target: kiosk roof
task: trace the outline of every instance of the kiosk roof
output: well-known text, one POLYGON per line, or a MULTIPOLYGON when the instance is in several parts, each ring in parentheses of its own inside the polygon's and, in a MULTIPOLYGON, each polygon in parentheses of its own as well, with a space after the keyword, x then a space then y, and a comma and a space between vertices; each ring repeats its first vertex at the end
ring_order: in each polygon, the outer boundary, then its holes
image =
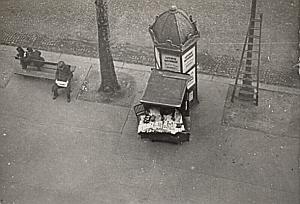
POLYGON ((176 107, 181 107, 181 106, 187 86, 187 82, 190 78, 190 76, 186 74, 177 73, 173 72, 157 70, 152 70, 148 83, 143 96, 140 102, 145 103, 165 106, 176 107))

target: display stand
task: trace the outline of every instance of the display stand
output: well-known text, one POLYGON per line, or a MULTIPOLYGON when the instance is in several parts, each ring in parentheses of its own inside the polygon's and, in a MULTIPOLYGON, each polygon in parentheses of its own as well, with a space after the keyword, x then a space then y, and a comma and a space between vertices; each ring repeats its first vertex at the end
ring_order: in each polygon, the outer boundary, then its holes
POLYGON ((151 73, 148 83, 143 96, 140 100, 141 104, 136 105, 134 108, 138 123, 138 133, 142 138, 146 138, 152 141, 158 141, 176 143, 180 143, 190 140, 190 127, 189 102, 187 88, 187 84, 190 79, 190 75, 167 71, 153 69, 151 73))

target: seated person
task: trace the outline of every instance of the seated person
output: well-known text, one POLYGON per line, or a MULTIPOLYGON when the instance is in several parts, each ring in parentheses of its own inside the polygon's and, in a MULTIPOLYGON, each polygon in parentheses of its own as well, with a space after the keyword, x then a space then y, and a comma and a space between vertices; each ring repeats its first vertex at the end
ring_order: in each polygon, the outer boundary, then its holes
POLYGON ((26 52, 21 48, 23 47, 17 47, 17 51, 18 51, 17 57, 19 57, 20 61, 21 64, 23 69, 26 69, 28 65, 31 65, 37 67, 39 71, 40 69, 44 64, 45 59, 42 57, 41 56, 41 52, 37 50, 33 51, 34 50, 30 47, 28 47, 26 52))
POLYGON ((69 102, 71 101, 70 97, 71 89, 71 80, 73 76, 73 74, 71 70, 70 69, 70 65, 66 65, 63 61, 59 61, 61 62, 58 62, 57 69, 55 75, 55 82, 52 88, 53 94, 54 92, 53 99, 56 99, 58 95, 58 89, 61 88, 65 88, 67 93, 67 101, 69 102))
POLYGON ((27 55, 23 48, 19 46, 20 47, 16 47, 18 48, 16 49, 18 53, 17 55, 18 56, 16 57, 20 59, 20 63, 22 67, 22 69, 26 69, 29 64, 28 62, 27 55))
POLYGON ((38 68, 39 71, 40 69, 44 64, 45 59, 42 57, 41 56, 41 52, 38 50, 34 50, 36 51, 31 51, 29 55, 29 59, 32 63, 32 65, 38 68))
POLYGON ((21 59, 21 58, 25 57, 25 52, 23 48, 19 46, 16 48, 16 49, 18 53, 17 56, 17 57, 21 59))

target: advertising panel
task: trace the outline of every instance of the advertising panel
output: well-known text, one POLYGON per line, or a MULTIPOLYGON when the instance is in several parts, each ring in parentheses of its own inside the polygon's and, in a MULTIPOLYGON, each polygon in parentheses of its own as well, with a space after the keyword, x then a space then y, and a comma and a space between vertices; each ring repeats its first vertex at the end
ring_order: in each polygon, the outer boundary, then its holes
POLYGON ((154 50, 155 54, 156 68, 159 69, 161 68, 160 61, 160 55, 158 50, 155 46, 154 50))
POLYGON ((194 97, 194 92, 192 91, 190 92, 189 93, 189 100, 190 102, 193 101, 194 97))
POLYGON ((195 77, 196 73, 196 69, 194 66, 194 68, 187 72, 187 74, 189 74, 192 78, 188 81, 187 88, 188 89, 190 89, 194 84, 195 86, 196 79, 196 75, 195 77))
POLYGON ((185 73, 192 67, 196 64, 196 48, 194 45, 192 48, 183 55, 182 56, 183 69, 183 73, 185 73))
POLYGON ((165 70, 173 71, 177 72, 181 72, 180 67, 180 57, 176 56, 163 53, 162 54, 162 69, 165 70))

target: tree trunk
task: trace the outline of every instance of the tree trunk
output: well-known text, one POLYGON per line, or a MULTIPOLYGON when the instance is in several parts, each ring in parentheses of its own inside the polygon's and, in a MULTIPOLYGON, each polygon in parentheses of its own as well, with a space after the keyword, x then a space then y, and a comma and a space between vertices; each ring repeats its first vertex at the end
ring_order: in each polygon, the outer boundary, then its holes
POLYGON ((120 85, 118 83, 117 78, 114 67, 113 60, 110 49, 109 32, 108 13, 106 0, 95 0, 97 18, 98 34, 98 43, 100 66, 101 78, 101 82, 100 87, 98 91, 111 92, 115 92, 115 91, 120 89, 120 85))

